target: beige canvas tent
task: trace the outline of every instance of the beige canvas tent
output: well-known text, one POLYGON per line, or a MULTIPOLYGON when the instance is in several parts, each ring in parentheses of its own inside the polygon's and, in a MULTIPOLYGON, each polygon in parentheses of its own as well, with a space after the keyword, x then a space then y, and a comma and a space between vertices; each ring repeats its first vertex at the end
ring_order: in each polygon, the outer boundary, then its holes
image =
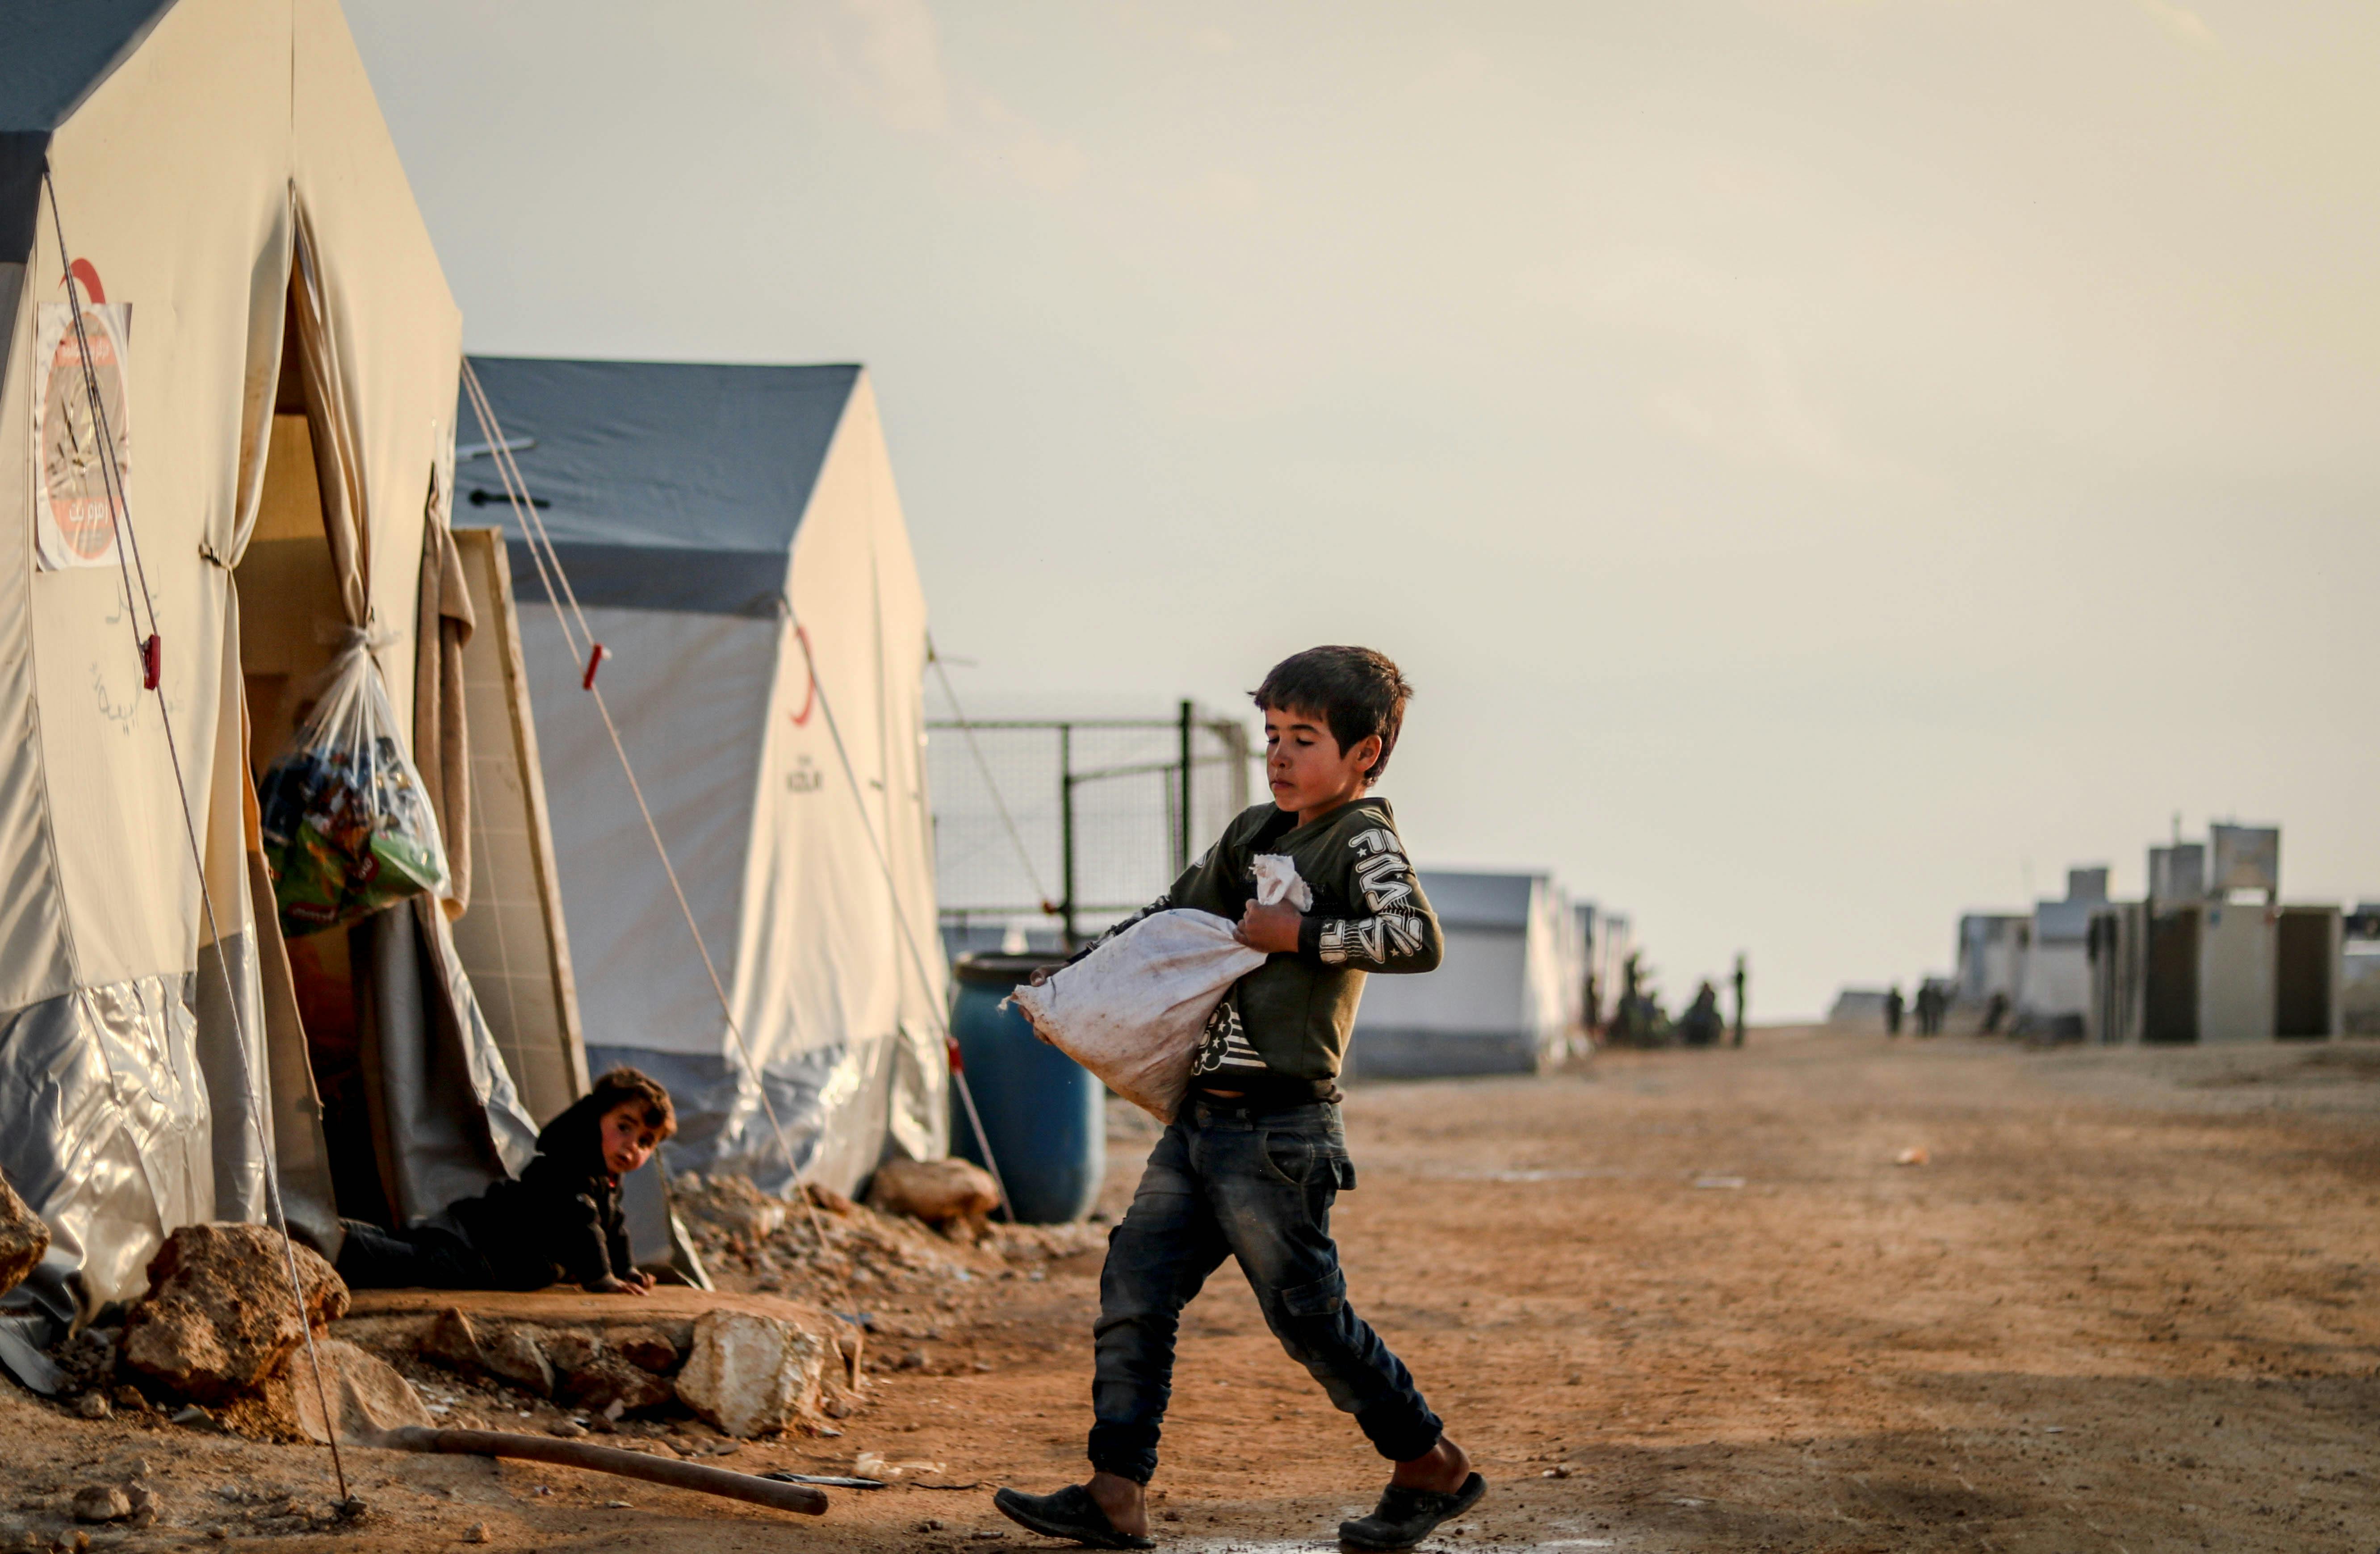
POLYGON ((447 528, 460 321, 334 0, 80 0, 69 6, 0 0, 0 516, 16 539, 0 578, 0 1165, 51 1226, 56 1244, 0 1323, 0 1356, 24 1374, 25 1342, 134 1291, 164 1232, 193 1220, 260 1218, 272 1157, 293 1220, 334 1236, 334 1210, 391 1220, 427 1212, 525 1160, 534 1135, 457 953, 451 921, 487 883, 472 868, 465 653, 472 635, 471 593, 447 528), (344 629, 367 631, 455 855, 454 900, 397 906, 357 929, 284 945, 261 863, 252 778, 281 747, 344 629), (74 398, 86 361, 105 371, 102 405, 126 468, 132 555, 88 467, 96 421, 74 398), (161 639, 158 693, 147 691, 136 637, 145 599, 161 639), (91 353, 61 323, 68 270, 80 279, 91 353))
MULTIPOLYGON (((546 780, 555 796, 554 853, 577 945, 589 1062, 631 1063, 664 1080, 679 1103, 680 1133, 667 1148, 672 1170, 735 1171, 779 1190, 795 1175, 850 1191, 889 1156, 937 1158, 947 1148, 949 1075, 941 1042, 946 973, 939 951, 931 821, 923 757, 927 613, 868 376, 857 366, 770 366, 475 358, 471 358, 594 637, 608 649, 601 681, 735 1013, 729 1028, 565 636, 522 535, 508 530, 546 780)), ((465 507, 516 523, 492 459, 466 458, 460 481, 465 507)))

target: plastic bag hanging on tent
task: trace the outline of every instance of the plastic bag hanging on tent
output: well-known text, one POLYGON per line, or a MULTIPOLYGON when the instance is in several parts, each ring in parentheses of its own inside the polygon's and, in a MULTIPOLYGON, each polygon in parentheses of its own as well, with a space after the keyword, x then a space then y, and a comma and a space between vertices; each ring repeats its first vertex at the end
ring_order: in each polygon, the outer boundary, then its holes
MULTIPOLYGON (((1214 914, 1189 908, 1153 913, 1039 985, 1018 987, 1009 1001, 1026 1016, 1038 1037, 1074 1058, 1119 1095, 1163 1121, 1171 1122, 1188 1088, 1194 1058, 1210 1014, 1235 981, 1265 964, 1267 954, 1240 941, 1235 925, 1214 914)), ((1255 860, 1258 903, 1310 909, 1313 892, 1286 856, 1264 854, 1255 860)))
POLYGON ((418 893, 444 890, 450 874, 438 826, 419 773, 398 738, 399 724, 365 637, 357 632, 329 670, 324 690, 287 750, 269 768, 259 784, 261 834, 285 934, 297 937, 347 924, 418 893))

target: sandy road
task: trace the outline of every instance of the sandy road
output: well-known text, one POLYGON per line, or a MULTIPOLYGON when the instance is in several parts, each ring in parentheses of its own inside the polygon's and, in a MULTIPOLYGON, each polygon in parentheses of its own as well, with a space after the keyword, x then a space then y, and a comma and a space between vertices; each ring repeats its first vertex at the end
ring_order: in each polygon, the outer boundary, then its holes
MULTIPOLYGON (((1448 1547, 1841 1549, 2371 1549, 2380 1542, 2380 1319, 2372 1293, 2380 1268, 2380 1051, 2358 1049, 2027 1053, 2006 1045, 1763 1032, 1744 1052, 1606 1055, 1588 1076, 1369 1087, 1347 1108, 1362 1182, 1339 1216, 1354 1290, 1498 1486, 1448 1547), (1929 1164, 1893 1164, 1912 1145, 1929 1164)), ((1371 1492, 1380 1467, 1268 1336, 1244 1287, 1226 1271, 1193 1310, 1162 1475, 1173 1531, 1199 1543, 1312 1543, 1371 1492)), ((1052 1283, 1043 1308, 997 1337, 1037 1346, 952 1397, 890 1400, 881 1421, 919 1425, 943 1451, 1044 1487, 1078 1467, 1091 1291, 1088 1269, 1052 1283)))
MULTIPOLYGON (((1491 1499, 1429 1548, 1682 1550, 2371 1550, 2380 1544, 2380 1048, 2027 1052, 2002 1044, 1768 1031, 1741 1052, 1605 1055, 1584 1075, 1366 1087, 1347 1107, 1361 1183, 1338 1215, 1354 1299, 1395 1343, 1493 1481, 1491 1499), (1930 1163, 1893 1164, 1912 1145, 1930 1163)), ((892 1372, 843 1437, 748 1448, 741 1462, 847 1470, 856 1450, 943 1463, 942 1483, 1050 1487, 1080 1472, 1097 1260, 1088 1257, 905 1312, 922 1368, 892 1372)), ((785 1521, 661 1491, 631 1495, 554 1470, 360 1454, 376 1522, 361 1531, 276 1537, 276 1548, 419 1548, 482 1524, 496 1548, 957 1549, 1027 1544, 973 1488, 841 1494, 829 1519, 785 1521)), ((1368 1504, 1383 1469, 1267 1333, 1244 1284, 1226 1268, 1190 1313, 1159 1487, 1169 1545, 1204 1550, 1326 1548, 1338 1517, 1368 1504)), ((23 1481, 52 1484, 139 1451, 187 1481, 180 1502, 231 1484, 302 1478, 312 1466, 287 1450, 107 1432, 0 1398, 0 1456, 23 1481)), ((1121 1207, 1148 1141, 1122 1119, 1109 1202, 1121 1207)), ((213 1546, 163 1527, 125 1546, 213 1546)))

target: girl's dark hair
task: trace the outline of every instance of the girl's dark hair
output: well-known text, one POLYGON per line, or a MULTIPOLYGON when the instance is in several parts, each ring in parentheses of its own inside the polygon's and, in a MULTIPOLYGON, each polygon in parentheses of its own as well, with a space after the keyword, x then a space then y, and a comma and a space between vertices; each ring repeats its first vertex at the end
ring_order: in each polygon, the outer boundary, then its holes
POLYGON ((642 1106, 641 1120, 663 1139, 673 1136, 677 1129, 673 1102, 664 1086, 633 1067, 620 1066, 604 1073, 592 1083, 588 1096, 601 1116, 625 1106, 642 1106))
POLYGON ((1373 735, 1380 738, 1380 754, 1366 773, 1366 783, 1376 783, 1385 770, 1399 735, 1402 715, 1414 689, 1390 660, 1376 650, 1354 646, 1320 646, 1295 654, 1273 666, 1252 697, 1258 709, 1273 711, 1298 710, 1321 714, 1342 753, 1373 735))

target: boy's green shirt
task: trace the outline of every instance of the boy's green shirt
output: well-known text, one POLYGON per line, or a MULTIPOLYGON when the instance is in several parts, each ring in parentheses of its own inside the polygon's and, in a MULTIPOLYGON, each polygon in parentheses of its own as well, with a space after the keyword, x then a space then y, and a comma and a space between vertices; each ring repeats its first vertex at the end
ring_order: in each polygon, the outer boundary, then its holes
POLYGON ((1181 907, 1207 911, 1236 922, 1255 895, 1254 861, 1258 855, 1286 855, 1314 892, 1295 953, 1279 952, 1237 982, 1210 1019, 1194 1074, 1194 1085, 1258 1093, 1290 1084, 1327 1096, 1343 1063, 1366 972, 1419 973, 1435 969, 1443 952, 1442 932, 1405 856, 1387 799, 1367 795, 1305 824, 1269 802, 1249 808, 1227 825, 1220 838, 1154 903, 1101 935, 1102 941, 1155 912, 1181 907))

